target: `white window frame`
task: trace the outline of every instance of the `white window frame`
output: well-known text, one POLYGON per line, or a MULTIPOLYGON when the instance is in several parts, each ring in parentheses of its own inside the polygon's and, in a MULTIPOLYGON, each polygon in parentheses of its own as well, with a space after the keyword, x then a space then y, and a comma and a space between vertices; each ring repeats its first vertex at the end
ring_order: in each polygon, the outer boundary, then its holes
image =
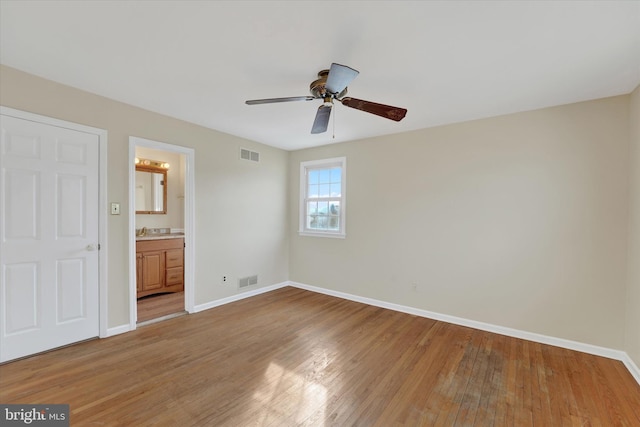
POLYGON ((300 186, 299 209, 299 234, 302 236, 328 237, 335 238, 346 238, 346 168, 347 166, 346 157, 337 157, 333 158, 301 162, 300 165, 300 186), (306 228, 306 216, 307 202, 309 199, 307 195, 308 184, 307 179, 309 170, 314 169, 326 169, 338 166, 341 168, 341 188, 340 207, 339 228, 337 231, 331 230, 324 230, 310 229, 306 228))

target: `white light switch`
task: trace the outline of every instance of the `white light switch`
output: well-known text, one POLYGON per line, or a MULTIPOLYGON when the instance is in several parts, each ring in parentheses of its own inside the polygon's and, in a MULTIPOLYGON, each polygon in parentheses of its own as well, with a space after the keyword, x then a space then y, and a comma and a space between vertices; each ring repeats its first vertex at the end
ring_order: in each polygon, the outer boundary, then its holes
POLYGON ((118 203, 111 203, 111 214, 114 215, 120 215, 120 204, 118 203))

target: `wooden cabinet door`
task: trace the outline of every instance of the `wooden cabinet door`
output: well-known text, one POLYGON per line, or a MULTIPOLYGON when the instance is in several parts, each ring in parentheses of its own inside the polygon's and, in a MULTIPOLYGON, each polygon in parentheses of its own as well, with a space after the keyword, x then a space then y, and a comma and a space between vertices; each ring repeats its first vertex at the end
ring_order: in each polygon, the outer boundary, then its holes
POLYGON ((165 268, 164 257, 165 251, 150 251, 142 253, 142 290, 144 291, 162 288, 164 285, 164 276, 165 268))

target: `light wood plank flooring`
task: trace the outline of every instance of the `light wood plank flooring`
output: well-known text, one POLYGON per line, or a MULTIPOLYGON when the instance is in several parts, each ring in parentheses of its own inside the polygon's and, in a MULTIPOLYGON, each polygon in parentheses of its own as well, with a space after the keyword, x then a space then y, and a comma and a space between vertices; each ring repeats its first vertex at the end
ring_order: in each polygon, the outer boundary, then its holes
POLYGON ((184 292, 177 292, 175 293, 170 293, 148 296, 137 300, 137 323, 147 322, 147 321, 160 318, 169 315, 184 312, 184 292))
POLYGON ((288 287, 195 314, 145 326, 129 333, 102 340, 94 340, 0 366, 0 401, 4 403, 70 403, 72 426, 353 426, 640 426, 640 388, 621 362, 427 319, 288 287))

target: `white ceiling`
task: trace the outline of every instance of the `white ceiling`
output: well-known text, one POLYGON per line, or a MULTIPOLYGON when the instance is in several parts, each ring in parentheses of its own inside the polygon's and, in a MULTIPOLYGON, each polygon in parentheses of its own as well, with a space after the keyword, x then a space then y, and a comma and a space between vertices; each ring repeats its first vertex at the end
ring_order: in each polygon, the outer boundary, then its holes
POLYGON ((417 129, 627 93, 640 83, 640 1, 455 1, 126 1, 0 1, 0 63, 107 97, 255 141, 290 150, 417 129), (308 84, 334 61, 361 71, 349 87, 349 96, 409 109, 406 118, 398 123, 336 104, 333 120, 326 134, 309 134, 319 101, 248 106, 243 103, 248 99, 308 95, 308 84))

